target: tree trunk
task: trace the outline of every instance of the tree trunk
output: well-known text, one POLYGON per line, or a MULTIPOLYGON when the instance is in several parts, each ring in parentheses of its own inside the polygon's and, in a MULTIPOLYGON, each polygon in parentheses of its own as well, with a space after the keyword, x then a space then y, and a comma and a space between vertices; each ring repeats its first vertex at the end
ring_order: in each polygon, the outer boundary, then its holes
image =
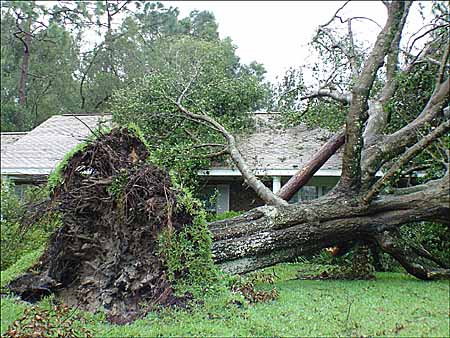
POLYGON ((343 131, 333 137, 310 159, 306 165, 293 176, 289 180, 280 190, 277 195, 281 198, 287 201, 291 199, 299 189, 305 185, 330 157, 334 155, 339 148, 345 143, 345 132, 343 131))
POLYGON ((26 105, 26 83, 28 75, 28 69, 30 53, 30 47, 31 37, 30 35, 27 31, 25 37, 24 41, 26 45, 24 49, 21 68, 21 75, 19 83, 19 103, 22 107, 26 105))
POLYGON ((420 279, 431 279, 444 276, 450 278, 450 270, 441 268, 433 268, 423 265, 421 271, 411 268, 415 263, 412 256, 406 256, 399 250, 393 250, 382 243, 381 237, 405 223, 421 221, 437 221, 449 223, 450 215, 450 200, 448 190, 448 175, 444 178, 412 189, 402 189, 395 195, 386 195, 379 198, 369 205, 362 204, 359 198, 335 194, 331 194, 310 202, 285 206, 265 206, 254 209, 236 218, 212 223, 210 227, 213 237, 213 253, 216 263, 225 271, 233 273, 243 273, 282 262, 293 260, 299 256, 317 252, 324 248, 333 246, 356 240, 379 243, 382 250, 389 253, 396 259, 411 273, 420 279))

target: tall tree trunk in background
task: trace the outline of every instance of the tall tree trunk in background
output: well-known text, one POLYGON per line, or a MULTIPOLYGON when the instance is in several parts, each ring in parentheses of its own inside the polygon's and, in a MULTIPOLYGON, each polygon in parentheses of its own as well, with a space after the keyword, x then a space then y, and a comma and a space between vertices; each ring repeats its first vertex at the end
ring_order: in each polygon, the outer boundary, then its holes
MULTIPOLYGON (((23 108, 25 108, 27 104, 27 83, 29 62, 30 56, 31 34, 31 27, 32 17, 33 16, 29 15, 26 21, 25 27, 23 31, 24 37, 22 40, 24 46, 21 69, 21 76, 20 76, 18 92, 19 92, 19 105, 23 108)), ((15 120, 17 128, 21 131, 25 126, 25 109, 22 109, 16 113, 15 120)))

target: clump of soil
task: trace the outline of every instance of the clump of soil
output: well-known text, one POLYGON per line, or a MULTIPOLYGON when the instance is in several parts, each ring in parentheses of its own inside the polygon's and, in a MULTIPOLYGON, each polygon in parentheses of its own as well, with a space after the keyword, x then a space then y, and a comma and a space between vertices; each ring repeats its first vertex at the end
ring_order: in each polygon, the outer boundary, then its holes
POLYGON ((28 272, 11 283, 8 287, 25 300, 35 301, 53 292, 68 305, 75 305, 82 309, 94 311, 104 307, 111 322, 124 323, 132 321, 157 305, 170 305, 185 304, 186 298, 177 298, 167 277, 167 270, 157 248, 157 235, 163 229, 167 229, 168 233, 179 231, 184 225, 192 223, 192 217, 177 205, 176 195, 171 188, 170 178, 166 172, 146 162, 148 154, 146 147, 133 133, 126 129, 114 129, 108 134, 102 135, 72 157, 63 171, 63 181, 54 191, 50 202, 53 209, 59 211, 63 225, 52 235, 48 247, 37 265, 28 272))

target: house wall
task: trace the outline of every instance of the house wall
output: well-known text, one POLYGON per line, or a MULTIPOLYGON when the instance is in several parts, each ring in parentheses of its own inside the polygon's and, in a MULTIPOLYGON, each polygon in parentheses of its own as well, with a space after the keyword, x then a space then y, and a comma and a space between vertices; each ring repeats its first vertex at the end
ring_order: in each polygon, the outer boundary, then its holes
MULTIPOLYGON (((201 198, 206 199, 208 195, 211 196, 213 191, 216 190, 216 206, 211 206, 211 210, 215 209, 219 213, 224 212, 224 201, 227 200, 229 208, 229 210, 237 211, 248 210, 265 204, 256 194, 253 190, 246 185, 240 177, 206 177, 203 182, 203 186, 200 190, 200 194, 201 198), (224 187, 228 187, 229 194, 228 197, 222 195, 224 187)), ((330 189, 336 185, 340 177, 329 177, 314 177, 308 182, 306 186, 311 186, 318 187, 317 190, 319 196, 326 192, 325 187, 330 189)), ((270 189, 272 189, 272 178, 268 177, 267 179, 263 180, 264 184, 270 189)), ((282 177, 281 181, 283 186, 288 181, 290 177, 282 177)), ((301 197, 296 195, 291 202, 297 202, 301 197)))

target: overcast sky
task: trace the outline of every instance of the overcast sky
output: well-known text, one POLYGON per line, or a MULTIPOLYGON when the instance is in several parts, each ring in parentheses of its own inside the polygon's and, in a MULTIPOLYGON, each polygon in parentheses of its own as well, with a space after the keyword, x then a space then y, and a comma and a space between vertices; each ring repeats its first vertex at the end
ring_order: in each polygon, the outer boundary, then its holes
MULTIPOLYGON (((221 38, 229 36, 238 47, 237 53, 243 63, 249 63, 254 60, 264 64, 268 72, 267 79, 273 81, 291 66, 298 66, 308 62, 308 52, 307 45, 319 25, 327 22, 344 1, 161 1, 167 6, 179 7, 181 17, 185 17, 194 9, 212 11, 219 25, 219 31, 221 38)), ((344 17, 355 16, 365 16, 373 19, 383 26, 388 12, 381 1, 351 1, 342 12, 344 17)), ((373 42, 380 29, 375 24, 366 21, 355 24, 358 38, 373 42)), ((410 13, 410 17, 418 26, 422 21, 415 10, 410 13)))
MULTIPOLYGON (((266 78, 273 83, 278 75, 280 78, 289 67, 297 67, 313 61, 307 45, 311 40, 318 26, 327 22, 346 1, 160 1, 167 7, 171 6, 180 8, 180 18, 187 17, 192 10, 206 10, 213 13, 219 26, 220 38, 230 37, 238 48, 237 53, 243 63, 247 64, 254 61, 264 64, 267 71, 266 78)), ((368 17, 376 21, 379 25, 383 26, 387 16, 387 10, 381 1, 352 1, 339 13, 344 18, 359 16, 368 17)), ((357 41, 367 41, 367 45, 374 42, 380 29, 376 24, 365 21, 354 21, 353 28, 357 41)), ((416 32, 418 28, 423 26, 423 21, 418 11, 419 2, 414 2, 409 14, 405 32, 416 32)), ((425 14, 430 13, 431 1, 420 1, 425 7, 425 14)), ((54 1, 39 1, 39 3, 51 5, 54 1)), ((100 38, 93 35, 89 38, 93 42, 100 38)))

